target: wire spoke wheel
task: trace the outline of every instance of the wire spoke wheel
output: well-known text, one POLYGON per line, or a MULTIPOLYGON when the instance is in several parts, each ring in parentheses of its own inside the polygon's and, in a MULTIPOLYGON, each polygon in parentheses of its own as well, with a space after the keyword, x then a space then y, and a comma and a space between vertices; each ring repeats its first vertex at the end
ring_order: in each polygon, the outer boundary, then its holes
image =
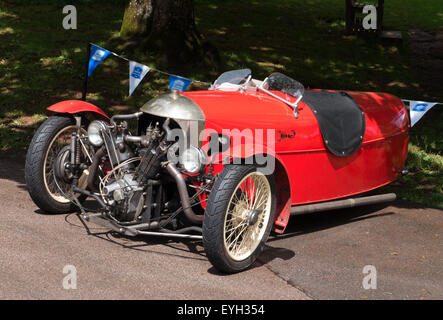
POLYGON ((227 165, 215 182, 209 197, 203 223, 203 240, 206 256, 218 271, 232 273, 244 270, 254 262, 263 249, 272 227, 274 220, 276 199, 275 194, 275 180, 273 175, 264 175, 255 165, 227 165))
POLYGON ((258 246, 264 235, 269 219, 271 208, 271 189, 268 179, 261 173, 257 172, 253 172, 248 175, 239 183, 230 200, 224 224, 224 240, 225 248, 229 255, 233 260, 240 261, 252 254, 258 246))

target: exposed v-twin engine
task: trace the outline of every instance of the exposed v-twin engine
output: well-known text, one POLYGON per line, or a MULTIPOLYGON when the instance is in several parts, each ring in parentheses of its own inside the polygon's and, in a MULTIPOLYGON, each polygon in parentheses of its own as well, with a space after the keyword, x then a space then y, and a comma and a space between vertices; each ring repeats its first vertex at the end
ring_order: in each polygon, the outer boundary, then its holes
MULTIPOLYGON (((127 136, 127 138, 120 139, 113 137, 116 142, 117 148, 109 147, 106 143, 109 153, 115 153, 109 157, 118 160, 113 163, 114 169, 101 182, 105 185, 101 190, 101 194, 105 201, 111 208, 112 215, 119 221, 126 221, 140 220, 143 213, 152 200, 147 197, 146 189, 148 185, 157 182, 162 162, 166 160, 166 155, 170 144, 166 139, 165 131, 160 129, 157 124, 155 127, 148 126, 145 136, 127 136), (132 158, 127 155, 134 155, 132 158), (138 165, 135 164, 139 161, 138 165)), ((167 121, 164 126, 167 131, 167 121)))

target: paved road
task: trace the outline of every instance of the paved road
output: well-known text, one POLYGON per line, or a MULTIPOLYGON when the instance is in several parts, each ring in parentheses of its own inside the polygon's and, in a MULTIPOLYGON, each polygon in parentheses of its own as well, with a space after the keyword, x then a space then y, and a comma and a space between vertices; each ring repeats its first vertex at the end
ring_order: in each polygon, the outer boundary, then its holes
POLYGON ((242 273, 228 276, 218 274, 207 260, 201 243, 193 241, 179 242, 149 237, 128 238, 119 236, 93 224, 84 225, 77 215, 46 215, 39 212, 26 191, 24 181, 23 159, 8 159, 3 156, 0 161, 0 299, 308 299, 306 295, 276 275, 265 266, 257 262, 252 269, 242 273), (77 290, 68 290, 62 288, 63 278, 71 272, 63 273, 63 268, 67 265, 74 265, 77 271, 77 290))
POLYGON ((179 242, 149 237, 126 238, 89 223, 85 224, 77 215, 45 215, 39 212, 29 197, 24 185, 23 158, 0 156, 0 299, 266 299, 391 299, 443 299, 442 248, 443 211, 413 206, 407 203, 398 202, 389 207, 377 206, 295 217, 283 236, 271 238, 265 252, 251 269, 236 275, 219 275, 206 259, 200 241, 179 242), (377 290, 362 289, 364 265, 374 265, 377 272, 377 290), (74 265, 77 270, 77 290, 65 290, 62 286, 65 265, 74 265))
POLYGON ((270 240, 268 245, 282 249, 267 250, 261 258, 271 270, 315 299, 443 299, 443 210, 432 209, 402 201, 397 201, 390 205, 379 205, 293 217, 284 235, 270 240), (363 289, 364 277, 376 274, 376 289, 363 289), (368 265, 376 268, 371 267, 363 273, 363 268, 368 265))

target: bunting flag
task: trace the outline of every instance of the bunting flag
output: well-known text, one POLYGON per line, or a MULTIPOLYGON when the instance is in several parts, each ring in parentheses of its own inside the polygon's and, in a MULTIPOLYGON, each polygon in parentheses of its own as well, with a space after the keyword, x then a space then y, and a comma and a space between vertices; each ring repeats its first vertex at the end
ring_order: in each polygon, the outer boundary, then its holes
POLYGON ((429 110, 438 103, 436 102, 413 101, 411 100, 404 100, 402 101, 407 101, 409 102, 410 110, 410 115, 411 127, 415 125, 423 116, 429 110))
POLYGON ((139 85, 142 80, 151 69, 149 67, 139 63, 133 61, 129 61, 129 96, 131 96, 134 91, 138 85, 139 85))
POLYGON ((190 79, 185 78, 173 75, 170 75, 170 91, 171 93, 173 89, 176 89, 180 92, 186 91, 187 87, 190 85, 191 81, 190 79))
POLYGON ((98 65, 107 58, 107 56, 112 53, 111 52, 95 45, 92 45, 90 58, 89 62, 88 73, 88 77, 89 77, 98 65))
POLYGON ((90 53, 88 64, 88 76, 84 80, 82 98, 84 100, 86 99, 87 91, 87 80, 99 64, 103 61, 110 55, 112 55, 128 62, 129 62, 129 96, 131 96, 134 91, 143 79, 150 71, 154 71, 166 75, 170 77, 170 93, 174 88, 182 92, 187 89, 191 82, 195 82, 209 86, 212 84, 197 80, 193 80, 178 76, 153 68, 148 67, 140 63, 128 59, 115 53, 105 49, 92 43, 89 43, 90 53))

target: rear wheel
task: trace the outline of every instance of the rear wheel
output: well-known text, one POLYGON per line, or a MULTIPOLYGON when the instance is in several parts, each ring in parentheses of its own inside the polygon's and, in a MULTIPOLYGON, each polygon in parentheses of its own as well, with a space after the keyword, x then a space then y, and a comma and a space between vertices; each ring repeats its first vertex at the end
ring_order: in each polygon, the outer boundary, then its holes
POLYGON ((274 220, 275 206, 275 183, 272 175, 267 176, 257 170, 256 166, 234 165, 227 165, 215 183, 208 201, 203 224, 203 239, 206 255, 215 268, 223 272, 232 273, 241 271, 249 267, 256 259, 261 252, 268 237, 274 220))
MULTIPOLYGON (((73 211, 75 207, 69 199, 65 195, 71 196, 71 185, 66 181, 54 179, 54 163, 58 161, 58 156, 63 156, 63 160, 67 158, 68 148, 71 139, 72 133, 77 132, 78 128, 75 124, 75 120, 71 117, 61 116, 51 116, 39 127, 32 140, 27 152, 25 168, 25 178, 30 196, 40 209, 48 213, 65 213, 73 211)), ((81 176, 80 181, 85 181, 85 177, 81 176)), ((85 133, 85 129, 80 129, 85 133)))

